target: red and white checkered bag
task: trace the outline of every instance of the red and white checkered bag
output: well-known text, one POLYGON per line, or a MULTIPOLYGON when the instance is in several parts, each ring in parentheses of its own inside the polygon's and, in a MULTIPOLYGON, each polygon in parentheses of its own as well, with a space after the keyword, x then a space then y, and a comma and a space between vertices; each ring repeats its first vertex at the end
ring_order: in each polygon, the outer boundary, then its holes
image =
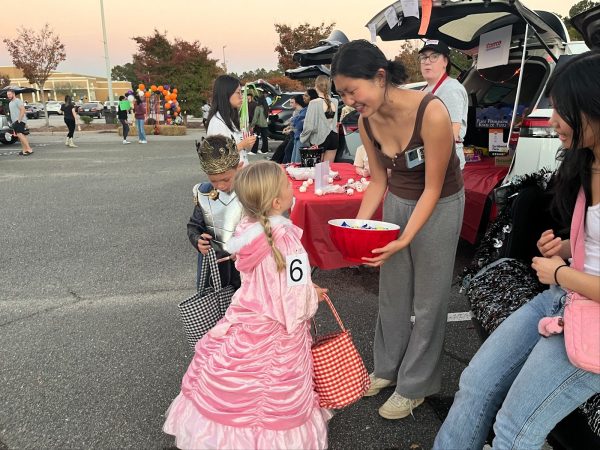
POLYGON ((312 347, 315 389, 319 396, 320 407, 336 409, 346 407, 360 399, 368 389, 370 385, 370 380, 366 368, 358 351, 352 341, 350 332, 346 330, 340 318, 329 297, 325 294, 324 298, 331 310, 342 331, 316 337, 312 347))

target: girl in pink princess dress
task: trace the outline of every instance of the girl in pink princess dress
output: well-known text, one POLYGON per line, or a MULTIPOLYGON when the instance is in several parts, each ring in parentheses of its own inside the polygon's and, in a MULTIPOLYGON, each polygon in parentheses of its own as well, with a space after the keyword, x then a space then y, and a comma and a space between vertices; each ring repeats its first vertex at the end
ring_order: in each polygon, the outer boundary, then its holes
POLYGON ((320 296, 325 291, 312 284, 307 254, 300 242, 302 231, 281 215, 291 207, 293 196, 292 187, 281 167, 273 162, 263 161, 247 166, 236 175, 233 187, 246 213, 227 245, 229 253, 236 255, 236 267, 241 272, 242 283, 223 319, 196 344, 195 355, 183 379, 181 391, 168 409, 163 430, 175 436, 177 447, 188 449, 327 449, 327 422, 331 416, 330 412, 319 407, 319 399, 313 388, 313 368, 309 319, 315 314, 320 296))

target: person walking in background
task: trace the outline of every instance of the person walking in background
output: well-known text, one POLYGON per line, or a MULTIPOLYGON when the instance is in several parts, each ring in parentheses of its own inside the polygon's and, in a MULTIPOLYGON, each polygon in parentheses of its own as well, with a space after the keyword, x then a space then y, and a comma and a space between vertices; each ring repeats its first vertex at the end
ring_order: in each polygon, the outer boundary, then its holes
POLYGON ((319 75, 315 81, 315 90, 317 91, 319 98, 310 102, 307 110, 302 133, 300 137, 300 141, 307 146, 316 146, 324 148, 323 160, 333 162, 337 153, 339 137, 337 132, 338 100, 330 98, 330 79, 325 75, 319 75))
POLYGON ((61 110, 63 113, 63 118, 66 125, 68 129, 68 133, 66 138, 65 145, 72 148, 78 147, 74 143, 74 135, 76 124, 78 117, 75 105, 70 96, 66 94, 64 104, 61 105, 61 110))
POLYGON ((464 169, 465 159, 463 148, 463 140, 467 129, 468 95, 463 85, 454 78, 449 77, 451 67, 450 50, 444 42, 436 40, 428 40, 419 52, 420 69, 423 77, 428 83, 424 90, 437 96, 447 107, 452 124, 455 149, 460 162, 460 169, 464 169))
POLYGON ((123 144, 129 144, 130 142, 126 140, 130 129, 128 122, 128 113, 131 108, 130 102, 124 96, 120 96, 119 98, 118 111, 117 115, 120 123, 121 123, 123 132, 123 144))
POLYGON ((168 409, 163 429, 166 433, 174 435, 178 448, 197 449, 307 449, 318 450, 327 448, 327 423, 332 414, 319 406, 319 398, 314 389, 311 347, 310 319, 316 312, 319 300, 326 291, 312 284, 309 266, 298 280, 289 281, 289 261, 297 257, 307 257, 300 239, 302 231, 283 215, 291 207, 293 199, 292 185, 282 167, 272 161, 260 161, 243 168, 234 178, 234 188, 245 214, 225 248, 236 257, 236 266, 242 274, 243 283, 234 295, 225 315, 195 346, 195 353, 181 383, 181 390, 168 409))
MULTIPOLYGON (((257 104, 249 127, 254 130, 254 135, 260 136, 261 146, 259 153, 264 154, 268 153, 268 121, 269 107, 263 94, 258 96, 257 100, 257 104)), ((259 141, 257 138, 252 148, 251 152, 255 154, 258 152, 259 141)))
POLYGON ((146 105, 144 101, 140 97, 136 97, 135 102, 134 113, 138 135, 138 144, 145 144, 147 143, 145 131, 144 126, 145 126, 146 110, 146 105))
POLYGON ((20 142, 23 150, 18 155, 27 156, 34 153, 25 134, 27 120, 25 107, 22 101, 16 97, 15 91, 11 89, 7 89, 7 98, 9 101, 9 109, 11 121, 11 126, 20 142))
POLYGON ((440 392, 442 376, 441 362, 454 263, 461 227, 465 200, 462 175, 453 145, 451 122, 445 105, 432 94, 400 88, 406 79, 406 71, 401 62, 388 60, 380 49, 364 39, 343 44, 333 58, 331 71, 337 90, 344 102, 358 110, 360 136, 368 157, 371 182, 363 197, 356 219, 370 219, 384 201, 382 220, 399 225, 401 232, 399 238, 372 252, 374 257, 363 259, 367 265, 380 268, 379 295, 379 310, 374 341, 374 371, 370 374, 371 385, 365 396, 377 395, 384 387, 396 386, 395 391, 379 409, 379 414, 386 419, 399 419, 409 416, 428 396, 440 392), (415 322, 411 325, 411 315, 414 310, 415 322))
POLYGON ((212 100, 210 112, 208 118, 207 136, 219 134, 233 139, 236 143, 242 161, 244 165, 248 164, 247 151, 252 148, 256 140, 256 136, 252 135, 244 137, 240 129, 240 118, 239 111, 242 105, 243 100, 240 81, 235 77, 228 75, 221 75, 215 79, 212 91, 212 100))
POLYGON ((203 125, 205 129, 207 129, 208 123, 208 118, 210 110, 210 104, 209 104, 205 101, 203 101, 203 104, 201 108, 203 125))

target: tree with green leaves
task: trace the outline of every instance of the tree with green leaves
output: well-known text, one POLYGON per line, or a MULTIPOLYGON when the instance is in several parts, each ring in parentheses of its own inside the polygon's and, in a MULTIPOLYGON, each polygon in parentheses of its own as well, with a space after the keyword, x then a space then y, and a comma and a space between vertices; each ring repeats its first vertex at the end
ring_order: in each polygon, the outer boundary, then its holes
POLYGON ((298 64, 293 59, 293 54, 299 50, 312 48, 317 45, 319 41, 324 39, 330 35, 334 28, 335 22, 327 25, 324 22, 317 26, 313 26, 307 23, 294 27, 284 24, 275 24, 275 30, 279 37, 279 44, 274 48, 278 55, 278 68, 283 72, 286 70, 298 67, 298 64))
POLYGON ((115 76, 132 82, 133 86, 143 82, 147 87, 153 84, 163 85, 167 84, 178 89, 179 93, 178 100, 182 109, 195 115, 201 115, 202 100, 209 101, 213 80, 223 72, 216 59, 210 58, 211 50, 203 46, 197 41, 190 42, 176 38, 172 41, 164 34, 155 29, 153 34, 149 36, 138 36, 131 38, 136 42, 138 50, 132 57, 132 62, 119 66, 115 66, 112 71, 115 76))
POLYGON ((119 81, 128 81, 134 86, 138 85, 140 82, 135 72, 135 66, 131 63, 127 63, 123 65, 117 65, 112 68, 111 73, 111 79, 119 81))
POLYGON ((267 70, 263 68, 254 70, 246 71, 239 75, 233 74, 235 76, 240 79, 241 83, 251 82, 260 79, 266 80, 273 77, 279 77, 285 75, 282 71, 277 69, 273 70, 267 70))
POLYGON ((400 42, 400 53, 393 59, 402 63, 405 68, 407 76, 407 83, 417 82, 423 80, 420 69, 420 66, 418 58, 418 52, 420 48, 414 41, 410 40, 400 42))
POLYGON ((582 0, 577 3, 570 8, 569 13, 569 17, 562 18, 568 31, 571 40, 582 40, 583 38, 579 32, 575 29, 571 23, 571 18, 599 4, 600 2, 596 1, 586 0, 582 0))
POLYGON ((8 52, 11 56, 14 65, 22 71, 25 78, 33 85, 37 85, 40 91, 45 113, 46 122, 46 126, 49 126, 48 114, 46 108, 46 99, 44 93, 44 86, 52 71, 56 70, 59 64, 66 59, 65 47, 60 40, 59 36, 50 28, 49 24, 45 24, 43 28, 38 32, 34 30, 22 27, 18 29, 16 38, 5 38, 3 41, 7 48, 8 52))

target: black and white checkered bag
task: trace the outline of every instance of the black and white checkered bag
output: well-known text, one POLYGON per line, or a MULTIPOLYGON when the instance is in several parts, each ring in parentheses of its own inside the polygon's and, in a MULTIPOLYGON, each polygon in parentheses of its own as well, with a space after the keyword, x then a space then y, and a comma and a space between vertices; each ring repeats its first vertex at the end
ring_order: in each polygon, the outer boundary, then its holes
POLYGON ((234 287, 230 285, 225 287, 221 287, 221 281, 215 253, 212 247, 207 254, 203 256, 202 263, 200 284, 200 289, 196 294, 181 302, 178 306, 186 334, 188 342, 193 349, 196 343, 223 317, 231 302, 232 297, 235 291, 234 287), (207 283, 207 278, 210 274, 211 283, 207 283))

